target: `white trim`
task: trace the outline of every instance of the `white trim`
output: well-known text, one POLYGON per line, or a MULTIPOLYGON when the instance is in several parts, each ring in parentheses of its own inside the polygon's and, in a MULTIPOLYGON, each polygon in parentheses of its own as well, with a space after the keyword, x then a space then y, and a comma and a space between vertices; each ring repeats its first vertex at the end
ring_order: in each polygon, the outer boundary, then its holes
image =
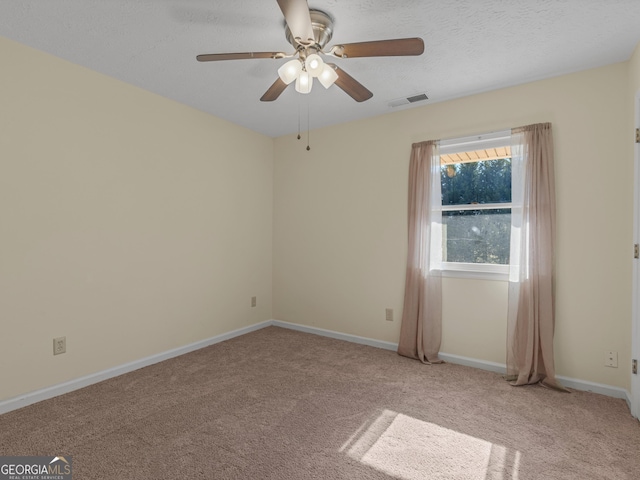
POLYGON ((383 349, 395 351, 397 350, 397 343, 388 342, 339 332, 325 329, 297 324, 277 320, 273 320, 271 325, 298 331, 328 337, 335 339, 347 341, 353 343, 361 344, 383 349))
MULTIPOLYGON (((607 385, 558 375, 556 377, 563 386, 577 390, 592 392, 616 398, 625 399, 628 404, 630 404, 630 395, 628 391, 622 388, 607 385)), ((506 374, 506 365, 498 363, 481 360, 450 354, 440 353, 440 358, 451 363, 477 368, 501 374, 506 374)))
MULTIPOLYGON (((632 327, 631 334, 632 338, 631 351, 631 358, 640 360, 640 261, 632 258, 632 327)), ((633 219, 633 243, 636 244, 640 243, 640 146, 634 143, 634 197, 633 210, 634 214, 633 219)), ((631 394, 629 399, 631 414, 635 417, 640 419, 640 376, 630 373, 631 394)), ((634 97, 634 113, 635 115, 634 128, 640 128, 640 89, 634 97)))
POLYGON ((473 279, 508 282, 509 278, 509 274, 505 273, 482 271, 469 271, 465 270, 443 269, 441 275, 444 278, 454 278, 473 279))
POLYGON ((462 211, 485 210, 502 210, 507 209, 511 210, 513 206, 512 202, 506 202, 504 203, 482 203, 464 204, 460 204, 442 205, 442 211, 462 211))
POLYGON ((472 151, 476 150, 509 146, 511 141, 511 130, 506 130, 502 131, 492 132, 464 137, 459 137, 440 140, 438 147, 438 153, 442 155, 450 154, 465 151, 472 151))
POLYGON ((573 378, 557 375, 556 377, 563 386, 574 389, 583 391, 587 391, 604 395, 615 398, 623 399, 629 403, 628 397, 630 395, 628 391, 622 388, 573 378))
POLYGON ((0 402, 0 414, 14 410, 82 388, 141 368, 191 352, 272 325, 272 320, 245 327, 181 347, 147 357, 115 367, 58 384, 11 398, 0 402))
POLYGON ((453 354, 449 354, 440 352, 438 355, 444 361, 454 364, 466 366, 501 374, 506 374, 506 365, 494 362, 487 361, 470 358, 453 354))
MULTIPOLYGON (((119 366, 35 391, 31 392, 0 402, 0 414, 14 410, 60 395, 172 358, 270 326, 275 326, 383 349, 397 352, 397 343, 384 341, 298 324, 272 319, 226 333, 119 366)), ((588 391, 626 400, 631 407, 631 396, 625 389, 561 376, 556 377, 566 386, 578 390, 588 391)), ((439 353, 440 358, 450 363, 462 365, 503 374, 507 371, 504 364, 444 353, 439 353)))
MULTIPOLYGON (((396 351, 398 347, 396 343, 377 340, 318 328, 314 327, 273 320, 273 325, 309 333, 371 346, 388 350, 396 351)), ((626 390, 621 388, 587 381, 561 376, 556 377, 564 386, 578 390, 597 393, 616 398, 625 399, 629 404, 629 394, 626 390)), ((506 365, 498 363, 451 354, 440 352, 439 357, 449 363, 472 367, 501 374, 506 374, 506 365)))
POLYGON ((443 277, 465 278, 508 281, 509 277, 509 265, 497 264, 465 263, 459 262, 442 262, 442 268, 441 272, 443 277))

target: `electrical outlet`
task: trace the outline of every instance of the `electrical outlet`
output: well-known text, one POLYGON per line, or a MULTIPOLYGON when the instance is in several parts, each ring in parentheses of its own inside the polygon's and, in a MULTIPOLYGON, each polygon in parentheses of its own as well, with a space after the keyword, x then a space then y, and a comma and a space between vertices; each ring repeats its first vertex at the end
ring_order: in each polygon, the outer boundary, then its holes
POLYGON ((618 366, 618 352, 611 351, 607 351, 605 355, 605 366, 610 367, 617 368, 618 366))
POLYGON ((64 337, 58 337, 53 339, 53 354, 56 355, 66 353, 66 337, 62 336, 64 337))
POLYGON ((393 320, 393 309, 387 308, 386 311, 386 321, 392 322, 393 320))
POLYGON ((257 305, 257 298, 258 297, 254 296, 252 297, 251 298, 251 307, 256 307, 257 305))

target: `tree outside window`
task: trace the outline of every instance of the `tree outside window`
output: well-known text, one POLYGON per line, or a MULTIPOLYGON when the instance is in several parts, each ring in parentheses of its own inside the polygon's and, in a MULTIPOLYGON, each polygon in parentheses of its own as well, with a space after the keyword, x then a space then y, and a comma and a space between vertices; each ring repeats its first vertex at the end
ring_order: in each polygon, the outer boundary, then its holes
MULTIPOLYGON (((456 163, 444 163, 441 168, 443 239, 443 262, 508 265, 510 252, 511 210, 511 159, 506 157, 475 161, 464 161, 456 163)), ((464 152, 456 154, 456 158, 473 158, 474 152, 464 152)))

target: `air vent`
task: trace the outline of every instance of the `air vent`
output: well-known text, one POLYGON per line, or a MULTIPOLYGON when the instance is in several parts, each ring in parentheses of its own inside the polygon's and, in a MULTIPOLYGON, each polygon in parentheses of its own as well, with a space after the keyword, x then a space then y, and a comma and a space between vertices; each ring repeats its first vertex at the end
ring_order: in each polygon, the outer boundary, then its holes
POLYGON ((427 94, 421 93, 423 94, 419 94, 391 101, 388 105, 393 108, 396 107, 410 104, 423 101, 428 100, 427 94))
POLYGON ((420 94, 418 95, 412 96, 407 98, 407 100, 411 103, 427 100, 429 98, 425 95, 427 94, 420 94))

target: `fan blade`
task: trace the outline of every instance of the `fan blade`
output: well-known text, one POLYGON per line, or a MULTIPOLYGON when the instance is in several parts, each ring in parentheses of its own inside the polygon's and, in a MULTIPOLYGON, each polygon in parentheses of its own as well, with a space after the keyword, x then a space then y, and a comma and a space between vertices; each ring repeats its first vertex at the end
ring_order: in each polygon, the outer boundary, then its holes
POLYGON ((288 85, 279 78, 276 79, 276 80, 263 95, 260 100, 264 102, 272 101, 276 100, 285 89, 288 85))
POLYGON ((270 58, 274 59, 278 58, 282 58, 286 55, 281 52, 247 52, 243 53, 234 53, 212 54, 203 54, 196 57, 198 61, 202 62, 213 61, 231 60, 250 59, 258 58, 256 59, 270 58))
POLYGON ((421 55, 424 51, 424 43, 422 38, 410 38, 387 40, 365 42, 337 45, 333 47, 329 53, 333 54, 334 56, 348 58, 386 56, 400 56, 421 55))
POLYGON ((285 18, 285 20, 295 40, 304 46, 315 44, 315 40, 307 0, 277 0, 279 6, 285 18))
POLYGON ((358 102, 362 102, 370 99, 374 94, 347 73, 336 65, 331 63, 327 64, 335 70, 338 75, 335 84, 355 100, 358 102))

